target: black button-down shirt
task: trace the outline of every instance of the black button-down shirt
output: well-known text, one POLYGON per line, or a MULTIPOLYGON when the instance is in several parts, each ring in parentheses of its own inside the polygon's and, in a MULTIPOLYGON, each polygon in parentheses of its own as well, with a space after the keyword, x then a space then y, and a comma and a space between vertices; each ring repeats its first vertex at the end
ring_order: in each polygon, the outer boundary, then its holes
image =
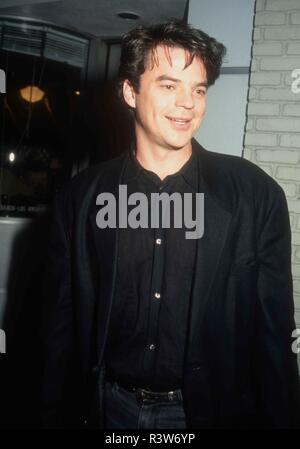
MULTIPOLYGON (((185 238, 186 229, 184 222, 182 228, 174 228, 174 223, 171 218, 171 228, 163 228, 161 221, 158 228, 141 228, 133 229, 129 227, 119 230, 119 248, 116 286, 108 344, 106 354, 106 362, 109 376, 118 381, 134 386, 149 388, 155 391, 165 391, 182 387, 183 369, 187 337, 189 304, 191 292, 197 240, 185 238)), ((178 173, 167 176, 163 181, 154 173, 143 168, 133 156, 129 155, 121 184, 127 185, 127 194, 138 192, 144 193, 148 199, 150 218, 150 195, 155 192, 180 193, 182 198, 184 193, 192 193, 194 206, 198 184, 198 172, 197 155, 194 152, 178 173)))

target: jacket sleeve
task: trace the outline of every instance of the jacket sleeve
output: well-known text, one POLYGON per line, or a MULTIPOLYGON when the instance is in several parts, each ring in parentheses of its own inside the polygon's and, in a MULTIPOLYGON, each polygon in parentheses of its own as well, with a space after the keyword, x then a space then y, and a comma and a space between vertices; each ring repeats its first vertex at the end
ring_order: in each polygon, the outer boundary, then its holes
POLYGON ((255 368, 263 426, 275 428, 287 428, 298 427, 300 410, 299 405, 299 378, 296 355, 292 350, 292 333, 295 328, 291 268, 291 236, 288 211, 285 195, 280 187, 275 183, 264 192, 264 198, 257 198, 260 202, 258 215, 260 222, 258 240, 258 257, 259 261, 258 284, 258 298, 256 312, 256 321, 255 368))
POLYGON ((43 281, 43 305, 42 326, 43 364, 42 401, 42 419, 44 427, 58 427, 62 425, 63 408, 65 389, 69 373, 72 354, 72 310, 70 252, 70 242, 66 222, 66 204, 65 193, 61 192, 55 197, 52 213, 46 268, 43 281))

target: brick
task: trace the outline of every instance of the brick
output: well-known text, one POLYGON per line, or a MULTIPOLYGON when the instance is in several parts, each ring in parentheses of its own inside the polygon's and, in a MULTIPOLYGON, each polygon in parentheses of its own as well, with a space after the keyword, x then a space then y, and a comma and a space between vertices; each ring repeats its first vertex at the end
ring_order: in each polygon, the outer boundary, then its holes
MULTIPOLYGON (((286 196, 289 197, 295 197, 297 193, 297 185, 292 183, 286 183, 280 182, 280 184, 284 191, 286 196)), ((291 225, 292 227, 292 222, 291 225)))
POLYGON ((264 7, 265 0, 256 0, 256 8, 255 10, 256 12, 261 11, 265 8, 264 7))
MULTIPOLYGON (((295 221, 295 218, 293 214, 289 214, 290 227, 292 228, 295 221)), ((282 183, 281 181, 280 186, 282 183)))
POLYGON ((252 51, 254 56, 255 55, 281 55, 282 53, 282 44, 280 43, 275 42, 273 43, 265 43, 267 44, 254 43, 252 51))
POLYGON ((261 38, 262 34, 262 30, 258 29, 260 28, 255 28, 254 31, 253 35, 253 39, 254 41, 262 39, 261 38))
POLYGON ((296 260, 300 262, 300 247, 298 248, 296 248, 295 252, 295 256, 294 256, 296 260))
POLYGON ((279 73, 272 73, 267 72, 263 73, 252 73, 250 79, 250 84, 253 85, 279 85, 281 81, 281 74, 279 73))
POLYGON ((269 150, 266 149, 262 150, 258 150, 256 151, 256 155, 258 162, 262 162, 283 163, 296 164, 299 162, 299 158, 300 154, 298 151, 280 150, 269 150))
POLYGON ((248 91, 248 99, 251 100, 255 99, 256 97, 256 92, 257 92, 256 88, 254 88, 251 86, 248 91))
POLYGON ((253 162, 255 161, 255 150, 254 152, 253 148, 249 148, 245 147, 243 151, 243 155, 242 156, 243 158, 253 162))
POLYGON ((284 76, 284 80, 285 84, 291 88, 291 85, 293 81, 293 79, 291 75, 292 75, 292 71, 288 73, 284 76))
POLYGON ((248 131, 253 129, 254 127, 254 120, 252 119, 248 119, 246 125, 246 130, 248 131))
POLYGON ((300 200, 292 200, 288 199, 289 210, 292 212, 294 212, 296 214, 300 214, 300 200))
POLYGON ((299 263, 295 263, 292 268, 292 274, 295 279, 300 279, 300 265, 299 263))
POLYGON ((256 122, 256 126, 257 130, 262 131, 275 131, 299 132, 300 128, 300 119, 275 118, 258 118, 256 122))
POLYGON ((280 137, 280 146, 284 147, 295 148, 300 148, 300 135, 298 134, 285 134, 280 137))
POLYGON ((300 280, 296 279, 294 279, 293 282, 293 287, 294 291, 296 294, 300 294, 300 280))
MULTIPOLYGON (((291 75, 292 79, 293 79, 291 85, 291 90, 295 95, 299 95, 300 93, 300 69, 298 68, 294 70, 293 71, 291 75)), ((297 99, 298 101, 300 97, 297 97, 297 99)))
MULTIPOLYGON (((300 295, 297 295, 294 291, 294 296, 295 312, 295 317, 297 313, 296 307, 299 303, 299 308, 300 306, 300 295)), ((300 321, 298 325, 295 318, 295 320, 296 328, 300 328, 300 321)), ((299 314, 299 311, 298 312, 299 314)), ((298 346, 299 348, 299 345, 298 346)))
MULTIPOLYGON (((297 317, 297 321, 300 325, 300 299, 300 295, 294 294, 295 308, 295 322, 297 317)), ((298 328, 300 328, 300 326, 299 324, 298 328)))
MULTIPOLYGON (((289 70, 293 70, 299 66, 299 57, 292 57, 285 56, 281 57, 264 57, 261 59, 260 66, 261 70, 278 70, 282 71, 289 70)), ((300 32, 300 28, 299 26, 299 30, 300 32)))
MULTIPOLYGON (((300 295, 296 294, 296 292, 294 292, 294 301, 295 309, 294 313, 295 321, 295 328, 300 329, 300 321, 297 321, 299 317, 300 320, 300 310, 297 309, 300 309, 300 295), (298 306, 299 303, 299 308, 298 306)), ((298 346, 299 348, 299 345, 298 346)), ((299 361, 300 363, 300 360, 299 361)))
POLYGON ((300 328, 300 295, 296 295, 296 297, 294 295, 295 307, 295 319, 296 323, 299 323, 299 326, 296 327, 300 328), (296 306, 296 299, 297 297, 297 306, 299 303, 298 309, 296 306))
POLYGON ((272 166, 270 165, 261 164, 259 165, 261 169, 265 171, 269 176, 272 176, 273 172, 272 166))
POLYGON ((255 146, 276 146, 277 142, 277 140, 276 135, 268 133, 259 133, 256 132, 252 133, 248 133, 246 134, 245 143, 246 145, 255 146))
POLYGON ((294 10, 300 10, 300 4, 299 0, 267 0, 265 8, 265 10, 270 11, 275 11, 294 10))
MULTIPOLYGON (((283 110, 283 115, 295 116, 300 117, 300 103, 298 104, 288 104, 284 105, 283 110)), ((299 131, 300 133, 300 128, 299 131)))
POLYGON ((285 17, 285 13, 279 12, 257 12, 255 16, 255 26, 272 25, 280 25, 285 24, 286 19, 285 17))
POLYGON ((279 106, 278 104, 270 103, 256 103, 250 102, 248 105, 247 114, 250 115, 261 115, 266 116, 264 115, 271 116, 275 116, 279 115, 279 106))
MULTIPOLYGON (((299 167, 279 166, 281 167, 277 167, 276 176, 276 178, 284 180, 293 181, 291 180, 298 181, 299 183, 300 175, 300 167, 299 167)), ((293 208, 290 210, 293 212, 300 213, 300 200, 298 205, 296 201, 295 200, 295 204, 293 204, 293 208)))
POLYGON ((291 90, 291 88, 266 88, 268 87, 260 89, 259 94, 259 98, 263 100, 288 100, 295 101, 295 95, 291 90))
MULTIPOLYGON (((300 295, 294 294, 295 310, 295 320, 296 322, 296 317, 300 319, 300 295), (299 303, 299 308, 298 306, 299 303)), ((300 328, 300 325, 296 327, 300 328)), ((300 323, 300 321, 298 321, 299 323, 300 323)))
POLYGON ((296 245, 300 245, 300 233, 298 232, 293 232, 292 235, 292 244, 296 245))
POLYGON ((275 27, 274 25, 274 27, 266 28, 265 31, 264 36, 266 40, 287 40, 300 39, 300 30, 298 26, 275 27))
MULTIPOLYGON (((299 67, 294 70, 292 70, 284 75, 284 81, 287 86, 290 86, 290 88, 292 88, 291 85, 293 84, 293 89, 299 89, 300 87, 300 56, 299 58, 299 67)), ((298 98, 295 98, 296 102, 300 100, 300 94, 298 98)))
MULTIPOLYGON (((293 277, 297 278, 298 276, 300 279, 300 264, 293 264, 292 269, 292 273, 293 277)), ((299 235, 300 238, 300 233, 298 233, 299 235)))
MULTIPOLYGON (((289 43, 287 47, 287 54, 290 55, 300 55, 300 43, 289 43)), ((300 62, 298 65, 300 66, 300 62)))
POLYGON ((249 148, 244 148, 243 154, 243 158, 248 160, 250 161, 254 161, 255 159, 255 151, 253 149, 249 148))
POLYGON ((259 61, 256 59, 252 57, 250 68, 251 72, 254 72, 259 71, 259 61))
POLYGON ((291 15, 291 23, 294 24, 300 24, 300 12, 293 12, 291 15))

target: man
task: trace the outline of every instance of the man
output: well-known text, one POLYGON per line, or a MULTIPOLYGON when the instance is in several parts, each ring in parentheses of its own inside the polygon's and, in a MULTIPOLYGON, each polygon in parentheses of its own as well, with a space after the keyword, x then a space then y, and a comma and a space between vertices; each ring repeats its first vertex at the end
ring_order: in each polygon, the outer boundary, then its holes
POLYGON ((100 166, 92 167, 76 177, 58 196, 55 203, 46 282, 47 298, 44 317, 45 370, 43 396, 45 426, 85 425, 110 428, 223 428, 260 427, 289 428, 296 425, 299 381, 296 358, 291 349, 291 335, 294 328, 292 290, 290 267, 290 233, 287 206, 282 189, 258 167, 242 159, 206 151, 192 137, 204 118, 208 88, 218 77, 224 51, 223 45, 207 35, 184 24, 172 23, 137 28, 123 37, 120 76, 123 97, 134 116, 135 142, 129 152, 100 166), (170 198, 175 193, 174 213, 167 227, 160 217, 153 226, 153 205, 150 200, 160 194, 170 198), (187 231, 194 215, 205 224, 203 231, 187 239, 187 231), (192 214, 181 226, 177 225, 182 212, 181 205, 192 214), (126 188, 128 221, 124 221, 125 197, 119 198, 121 188, 126 188), (133 207, 143 202, 138 214, 133 207))

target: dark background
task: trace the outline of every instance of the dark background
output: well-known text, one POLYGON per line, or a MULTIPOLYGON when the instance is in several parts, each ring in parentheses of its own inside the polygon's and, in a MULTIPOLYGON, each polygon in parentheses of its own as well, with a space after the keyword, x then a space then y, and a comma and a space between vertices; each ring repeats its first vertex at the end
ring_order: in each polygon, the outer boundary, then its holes
MULTIPOLYGON (((0 326, 6 333, 6 354, 0 354, 0 428, 40 428, 42 362, 42 354, 40 340, 40 321, 43 302, 42 283, 52 200, 56 193, 77 173, 88 166, 115 157, 127 149, 133 135, 132 119, 127 110, 117 96, 116 79, 122 34, 140 23, 160 22, 172 18, 187 18, 188 1, 179 0, 152 1, 78 0, 47 1, 42 0, 0 0, 0 68, 6 72, 6 93, 0 93, 0 220, 11 219, 28 219, 16 232, 8 226, 7 231, 13 233, 13 242, 9 250, 10 258, 5 258, 0 254, 0 269, 9 272, 5 287, 5 304, 3 321, 0 326), (32 93, 27 102, 21 95, 21 89, 30 86, 36 86, 44 93, 41 101, 32 103, 32 93), (119 11, 135 12, 137 16, 123 19, 118 16, 119 11), (8 159, 12 153, 15 157, 14 162, 8 159)), ((8 245, 6 236, 0 233, 0 246, 8 245)))

